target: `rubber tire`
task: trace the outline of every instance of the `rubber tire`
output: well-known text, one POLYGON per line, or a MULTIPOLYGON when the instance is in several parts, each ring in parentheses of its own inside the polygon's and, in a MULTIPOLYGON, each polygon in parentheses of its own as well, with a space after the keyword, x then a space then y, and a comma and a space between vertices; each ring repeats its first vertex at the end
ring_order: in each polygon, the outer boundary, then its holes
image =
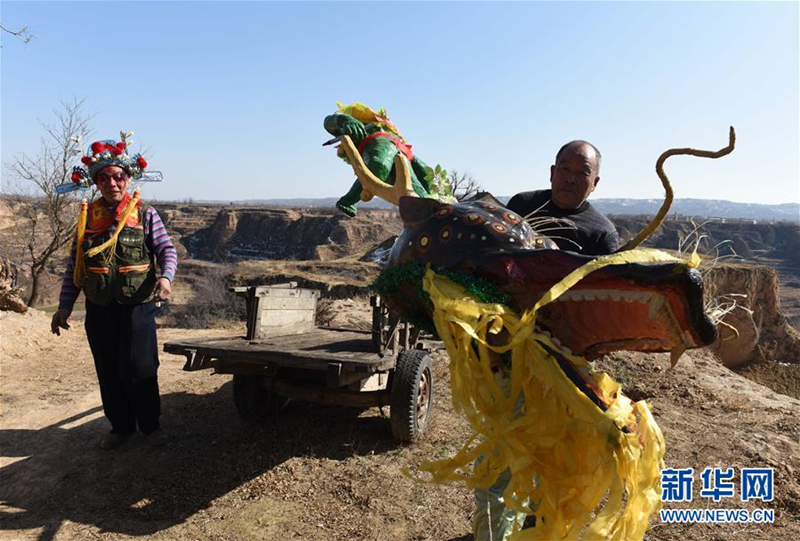
POLYGON ((394 438, 403 443, 410 443, 416 441, 421 435, 429 424, 434 400, 434 382, 431 356, 423 350, 406 350, 399 355, 392 377, 390 396, 390 421, 394 438), (420 412, 418 406, 424 407, 424 412, 420 412), (426 396, 420 397, 420 392, 426 396), (421 383, 425 388, 420 389, 421 383))
POLYGON ((270 414, 274 411, 275 401, 275 397, 265 385, 265 376, 253 375, 233 374, 233 395, 235 406, 240 417, 244 420, 250 422, 260 422, 266 420, 270 414))

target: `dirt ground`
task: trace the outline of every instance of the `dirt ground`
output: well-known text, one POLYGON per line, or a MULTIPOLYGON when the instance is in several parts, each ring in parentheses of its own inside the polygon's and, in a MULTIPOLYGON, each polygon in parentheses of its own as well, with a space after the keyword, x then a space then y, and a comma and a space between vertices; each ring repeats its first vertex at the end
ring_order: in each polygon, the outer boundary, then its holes
MULTIPOLYGON (((233 408, 230 377, 181 371, 185 358, 162 353, 160 378, 166 446, 153 448, 136 436, 116 451, 101 451, 97 443, 108 428, 102 413, 91 358, 79 316, 74 318, 72 329, 58 338, 49 334, 49 315, 34 310, 25 315, 0 312, 0 540, 172 539, 247 540, 470 540, 471 493, 461 485, 436 486, 416 483, 401 472, 425 459, 451 456, 470 433, 465 421, 452 412, 445 354, 435 354, 436 402, 434 418, 424 441, 412 446, 398 446, 392 442, 389 424, 377 408, 364 411, 292 403, 267 423, 255 426, 241 421, 233 408)), ((667 466, 695 468, 757 466, 775 467, 775 501, 758 505, 724 500, 713 507, 771 507, 776 513, 775 525, 666 525, 653 520, 648 540, 800 540, 800 401, 773 392, 720 366, 708 352, 687 353, 673 371, 665 355, 618 354, 598 364, 623 381, 632 398, 650 400, 667 442, 667 466)), ((241 327, 209 330, 159 329, 159 341, 243 333, 241 327)), ((349 305, 337 304, 333 310, 348 322, 367 316, 343 315, 349 305)), ((692 507, 708 507, 710 500, 699 499, 692 507)))

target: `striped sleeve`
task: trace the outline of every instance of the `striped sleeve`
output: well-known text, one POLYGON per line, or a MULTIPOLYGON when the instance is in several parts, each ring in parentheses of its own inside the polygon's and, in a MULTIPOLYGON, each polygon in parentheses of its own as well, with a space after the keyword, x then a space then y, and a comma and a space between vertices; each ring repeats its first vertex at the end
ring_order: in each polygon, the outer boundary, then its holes
POLYGON ((74 284, 73 277, 77 243, 77 235, 73 239, 69 258, 63 275, 59 299, 58 309, 72 309, 80 292, 80 288, 74 284))
POLYGON ((177 267, 178 262, 176 250, 157 211, 152 207, 148 207, 145 218, 144 231, 148 248, 155 254, 162 277, 166 278, 173 282, 177 267))

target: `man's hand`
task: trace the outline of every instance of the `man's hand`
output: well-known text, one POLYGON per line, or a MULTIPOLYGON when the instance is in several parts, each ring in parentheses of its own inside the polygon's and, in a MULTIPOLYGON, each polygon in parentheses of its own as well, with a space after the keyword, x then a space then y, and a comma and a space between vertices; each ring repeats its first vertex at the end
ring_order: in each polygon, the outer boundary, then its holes
POLYGON ((68 323, 68 319, 71 314, 72 310, 67 308, 63 308, 57 310, 54 314, 51 323, 51 330, 53 334, 60 336, 60 329, 68 330, 71 327, 68 323))
POLYGON ((158 279, 155 290, 154 295, 155 300, 158 301, 168 300, 171 292, 171 284, 170 280, 164 277, 158 279))

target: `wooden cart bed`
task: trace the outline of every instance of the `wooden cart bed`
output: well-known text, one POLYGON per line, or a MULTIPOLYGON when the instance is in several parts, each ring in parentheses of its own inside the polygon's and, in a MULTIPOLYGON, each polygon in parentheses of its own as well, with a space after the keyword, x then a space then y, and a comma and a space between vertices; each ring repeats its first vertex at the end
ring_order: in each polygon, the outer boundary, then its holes
POLYGON ((187 356, 187 362, 183 370, 191 371, 219 367, 220 361, 225 362, 271 365, 319 370, 335 369, 339 371, 364 373, 368 374, 391 369, 395 366, 396 359, 395 355, 375 353, 371 332, 328 328, 315 328, 303 334, 275 337, 255 341, 240 337, 178 341, 170 342, 164 345, 165 352, 187 356))

